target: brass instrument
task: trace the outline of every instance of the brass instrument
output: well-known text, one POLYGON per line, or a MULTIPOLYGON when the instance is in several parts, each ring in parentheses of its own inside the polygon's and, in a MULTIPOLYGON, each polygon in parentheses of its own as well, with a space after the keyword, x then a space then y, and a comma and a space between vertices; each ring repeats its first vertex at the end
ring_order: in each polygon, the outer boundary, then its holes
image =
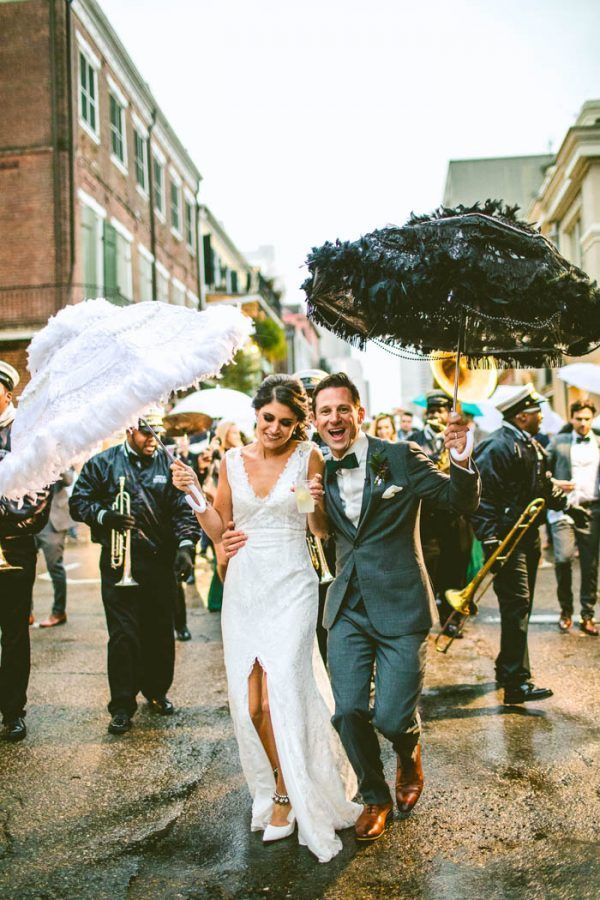
MULTIPOLYGON (((111 533, 111 568, 117 569, 123 566, 123 572, 120 581, 116 583, 115 587, 122 587, 139 586, 131 574, 131 529, 120 531, 113 529, 111 533)), ((119 490, 116 498, 112 506, 113 510, 123 515, 131 515, 131 500, 130 495, 125 489, 125 476, 120 476, 119 481, 119 490)))
POLYGON ((4 555, 1 544, 0 545, 0 572, 14 571, 18 571, 22 570, 23 566, 16 566, 9 563, 4 555))
POLYGON ((332 582, 334 577, 329 569, 321 539, 307 531, 307 544, 311 560, 313 567, 319 576, 319 580, 320 584, 328 584, 332 582))
POLYGON ((537 498, 529 503, 509 532, 469 584, 461 590, 448 589, 445 593, 447 602, 453 607, 453 611, 444 624, 441 631, 435 639, 436 651, 446 653, 458 634, 462 633, 466 619, 471 615, 476 615, 478 611, 478 603, 495 577, 495 572, 487 582, 476 599, 476 593, 496 562, 505 563, 534 522, 545 507, 545 499, 537 498), (457 633, 452 636, 443 633, 450 622, 454 622, 457 626, 457 633))
MULTIPOLYGON (((488 359, 486 368, 469 369, 464 357, 459 360, 458 371, 458 399, 463 402, 476 402, 491 395, 496 387, 498 378, 496 365, 492 358, 488 359)), ((450 354, 438 359, 431 359, 430 365, 434 378, 441 389, 451 397, 453 396, 454 384, 456 374, 456 354, 450 354)))

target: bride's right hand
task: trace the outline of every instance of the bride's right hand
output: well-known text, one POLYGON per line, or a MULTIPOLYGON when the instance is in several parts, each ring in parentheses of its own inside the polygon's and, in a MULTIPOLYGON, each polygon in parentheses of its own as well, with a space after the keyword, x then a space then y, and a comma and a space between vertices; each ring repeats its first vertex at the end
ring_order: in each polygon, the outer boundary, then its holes
POLYGON ((192 486, 194 486, 200 491, 200 485, 197 477, 194 471, 191 467, 186 465, 179 459, 175 459, 171 466, 172 477, 174 486, 185 493, 189 493, 192 486))
POLYGON ((226 557, 229 559, 236 555, 239 550, 241 550, 247 541, 247 536, 244 532, 236 530, 233 522, 229 522, 227 529, 223 532, 222 539, 222 546, 226 557))

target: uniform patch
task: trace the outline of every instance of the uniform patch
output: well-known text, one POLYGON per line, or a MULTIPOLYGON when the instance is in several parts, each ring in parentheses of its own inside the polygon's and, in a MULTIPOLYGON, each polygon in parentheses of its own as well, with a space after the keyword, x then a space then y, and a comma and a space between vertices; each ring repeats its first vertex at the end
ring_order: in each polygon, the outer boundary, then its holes
POLYGON ((168 479, 166 475, 160 474, 158 474, 153 477, 153 483, 155 483, 166 484, 168 479))

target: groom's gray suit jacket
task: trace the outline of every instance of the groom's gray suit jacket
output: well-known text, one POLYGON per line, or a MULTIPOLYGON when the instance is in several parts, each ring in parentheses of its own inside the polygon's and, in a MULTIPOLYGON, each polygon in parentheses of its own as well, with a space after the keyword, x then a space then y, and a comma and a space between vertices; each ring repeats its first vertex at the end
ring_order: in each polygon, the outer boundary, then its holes
POLYGON ((407 442, 394 444, 369 437, 366 474, 361 515, 356 529, 345 514, 335 473, 326 476, 326 508, 335 533, 337 554, 336 577, 328 590, 323 622, 327 629, 333 626, 343 605, 349 585, 355 573, 366 610, 373 627, 384 636, 395 636, 429 630, 432 623, 433 596, 422 553, 419 530, 419 513, 422 499, 459 513, 471 514, 479 504, 480 484, 478 473, 473 474, 456 465, 451 465, 451 475, 442 474, 415 443, 407 442), (388 464, 385 479, 376 484, 376 475, 371 465, 374 453, 388 464), (383 500, 383 494, 393 486, 402 488, 389 498, 383 500))

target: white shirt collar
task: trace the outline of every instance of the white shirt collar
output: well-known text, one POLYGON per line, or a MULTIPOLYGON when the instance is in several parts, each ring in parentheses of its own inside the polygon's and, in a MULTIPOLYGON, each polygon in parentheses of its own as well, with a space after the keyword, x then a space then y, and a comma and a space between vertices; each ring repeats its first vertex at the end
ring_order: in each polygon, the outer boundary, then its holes
MULTIPOLYGON (((578 437, 580 437, 574 429, 571 436, 571 443, 576 445, 578 437)), ((586 437, 590 437, 589 444, 594 443, 594 432, 590 431, 586 437)), ((589 442, 581 441, 578 443, 587 443, 589 442)))
POLYGON ((360 431, 357 437, 353 443, 343 455, 341 458, 345 457, 352 453, 356 455, 357 460, 360 466, 366 457, 368 452, 368 440, 367 436, 364 432, 360 431))

